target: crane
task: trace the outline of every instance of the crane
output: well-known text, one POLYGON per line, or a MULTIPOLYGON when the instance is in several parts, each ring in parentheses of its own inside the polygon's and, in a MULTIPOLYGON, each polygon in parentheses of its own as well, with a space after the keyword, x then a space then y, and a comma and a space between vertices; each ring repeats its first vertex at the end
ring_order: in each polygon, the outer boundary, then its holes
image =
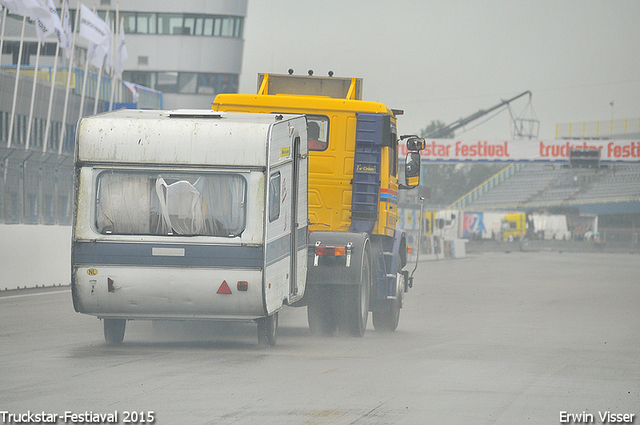
POLYGON ((526 91, 508 100, 504 100, 500 103, 486 110, 480 110, 469 116, 461 119, 445 127, 436 130, 426 135, 425 138, 433 139, 446 137, 448 134, 452 133, 457 129, 463 127, 471 122, 484 116, 520 98, 527 94, 531 100, 532 94, 530 91, 526 91))

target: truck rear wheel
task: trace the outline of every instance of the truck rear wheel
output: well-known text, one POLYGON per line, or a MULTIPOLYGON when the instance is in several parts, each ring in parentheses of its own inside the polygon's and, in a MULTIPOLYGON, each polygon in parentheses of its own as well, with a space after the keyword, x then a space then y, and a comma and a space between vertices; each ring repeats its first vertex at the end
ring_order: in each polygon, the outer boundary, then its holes
POLYGON ((126 327, 126 319, 103 319, 104 335, 105 341, 111 344, 118 344, 123 341, 126 327))
POLYGON ((258 341, 260 345, 264 345, 275 346, 277 339, 278 313, 277 312, 272 315, 256 320, 257 324, 258 341))

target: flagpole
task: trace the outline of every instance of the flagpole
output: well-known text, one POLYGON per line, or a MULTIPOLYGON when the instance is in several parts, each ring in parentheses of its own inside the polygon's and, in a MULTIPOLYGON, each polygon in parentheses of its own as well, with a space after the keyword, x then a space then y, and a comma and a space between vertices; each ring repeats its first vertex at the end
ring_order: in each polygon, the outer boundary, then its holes
POLYGON ((73 33, 72 37, 71 52, 69 62, 65 100, 63 110, 62 125, 60 135, 58 150, 58 154, 61 155, 62 154, 65 129, 69 96, 70 85, 71 75, 73 64, 73 60, 75 48, 75 42, 78 23, 80 12, 80 8, 81 2, 78 0, 78 5, 76 10, 75 23, 72 32, 73 33))
MULTIPOLYGON (((115 66, 111 66, 111 90, 109 107, 109 111, 113 111, 113 104, 115 100, 115 91, 117 87, 116 80, 117 76, 116 73, 115 66)), ((119 25, 118 21, 119 17, 119 2, 116 2, 116 14, 115 27, 117 34, 115 38, 118 39, 119 35, 118 25, 119 25)), ((111 44, 112 54, 112 64, 115 64, 117 60, 116 56, 117 54, 117 49, 114 48, 114 44, 118 45, 117 42, 111 44)))
POLYGON ((27 17, 23 15, 23 21, 19 46, 18 59, 17 63, 13 97, 9 128, 7 147, 10 148, 12 143, 12 139, 14 126, 14 122, 18 90, 20 71, 21 68, 22 52, 24 41, 24 35, 26 24, 27 17))
POLYGON ((37 77, 39 68, 39 64, 41 51, 41 44, 45 43, 38 40, 37 46, 37 50, 35 66, 33 79, 31 100, 28 120, 28 124, 26 136, 25 150, 29 150, 31 137, 33 116, 35 101, 35 97, 37 85, 37 77))
MULTIPOLYGON (((102 65, 99 69, 97 85, 95 95, 95 97, 93 115, 96 115, 97 113, 98 104, 100 99, 100 90, 102 77, 103 67, 102 65)), ((107 10, 105 19, 108 23, 109 19, 109 10, 107 10)))
POLYGON ((4 39, 5 29, 5 25, 8 12, 6 7, 3 7, 2 26, 0 34, 0 66, 1 64, 1 53, 3 50, 4 39))
POLYGON ((51 128, 51 119, 53 103, 55 92, 57 73, 57 67, 61 44, 64 38, 64 47, 68 47, 68 37, 71 37, 71 34, 67 34, 68 27, 67 26, 69 17, 68 8, 68 0, 65 0, 62 7, 63 20, 60 23, 60 28, 57 32, 57 39, 53 70, 51 77, 50 92, 46 123, 42 149, 43 154, 47 151, 51 128))
POLYGON ((60 44, 59 39, 56 44, 56 49, 52 75, 51 78, 51 86, 49 100, 45 130, 42 152, 45 153, 47 149, 50 129, 51 123, 51 116, 52 112, 53 100, 55 92, 55 87, 57 68, 58 59, 60 44))
MULTIPOLYGON (((5 7, 3 7, 2 28, 1 27, 0 40, 0 67, 1 65, 1 60, 3 48, 5 29, 5 25, 8 14, 8 9, 5 7)), ((8 140, 7 143, 7 147, 11 146, 10 145, 8 140)))
POLYGON ((94 47, 87 50, 87 57, 85 63, 83 75, 83 81, 81 95, 80 107, 79 114, 79 118, 82 118, 84 115, 84 104, 86 91, 86 87, 88 74, 88 68, 90 57, 89 51, 93 51, 93 55, 97 46, 93 45, 94 47))
POLYGON ((101 80, 102 78, 103 67, 99 68, 97 84, 95 94, 95 98, 93 111, 93 115, 97 115, 97 110, 100 97, 101 80))
POLYGON ((122 85, 123 86, 122 82, 123 62, 122 54, 123 54, 122 50, 124 47, 120 44, 124 43, 124 37, 122 41, 120 39, 121 32, 124 31, 124 17, 121 17, 119 23, 120 26, 118 30, 118 34, 116 42, 116 52, 117 58, 113 58, 118 64, 118 69, 116 70, 116 74, 119 82, 117 92, 118 98, 118 102, 123 103, 122 85))
MULTIPOLYGON (((89 44, 90 48, 87 51, 87 55, 84 69, 82 90, 81 93, 80 109, 79 114, 79 118, 82 118, 84 115, 84 105, 86 92, 86 88, 88 76, 89 68, 88 68, 91 57, 96 54, 96 51, 98 47, 96 44, 89 44), (91 52, 91 55, 88 53, 91 52)), ((93 13, 96 13, 96 7, 94 3, 93 13)))

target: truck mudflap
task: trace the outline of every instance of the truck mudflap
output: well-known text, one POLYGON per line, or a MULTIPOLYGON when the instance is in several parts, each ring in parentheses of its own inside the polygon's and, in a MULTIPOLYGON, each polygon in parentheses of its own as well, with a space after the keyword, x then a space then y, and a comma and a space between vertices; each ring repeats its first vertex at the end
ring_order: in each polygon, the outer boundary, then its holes
POLYGON ((365 253, 364 249, 369 237, 367 233, 331 232, 318 231, 310 233, 309 240, 307 285, 335 285, 346 286, 359 284, 362 260, 365 253))
POLYGON ((306 304, 310 330, 315 334, 331 335, 337 330, 361 338, 365 333, 369 312, 369 302, 372 289, 372 276, 371 243, 367 233, 332 232, 311 232, 310 237, 310 247, 308 255, 308 271, 307 288, 302 302, 306 304))

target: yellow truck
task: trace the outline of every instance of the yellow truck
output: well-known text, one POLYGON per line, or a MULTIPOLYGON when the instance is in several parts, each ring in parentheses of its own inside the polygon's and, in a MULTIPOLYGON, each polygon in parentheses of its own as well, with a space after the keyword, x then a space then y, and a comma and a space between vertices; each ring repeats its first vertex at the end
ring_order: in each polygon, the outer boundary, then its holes
POLYGON ((532 234, 533 228, 528 232, 528 228, 527 215, 524 213, 507 213, 503 218, 501 224, 501 232, 502 240, 505 241, 521 240, 532 234))
POLYGON ((362 79, 348 78, 268 74, 258 75, 258 94, 218 94, 211 105, 214 111, 259 113, 304 114, 307 120, 308 140, 308 261, 307 288, 304 298, 293 305, 307 307, 309 327, 313 333, 332 334, 339 330, 355 336, 364 335, 370 310, 375 330, 393 331, 397 327, 404 294, 412 285, 413 278, 405 268, 407 261, 407 235, 398 226, 398 189, 418 186, 420 173, 420 150, 424 148, 424 140, 415 136, 406 136, 408 150, 403 183, 399 183, 397 117, 399 113, 381 103, 362 100, 362 79))
POLYGON ((501 228, 502 240, 505 241, 522 240, 526 238, 531 239, 558 240, 567 240, 571 239, 571 233, 568 228, 567 216, 563 215, 557 215, 544 213, 540 214, 529 214, 521 212, 513 213, 506 213, 502 220, 501 228))

